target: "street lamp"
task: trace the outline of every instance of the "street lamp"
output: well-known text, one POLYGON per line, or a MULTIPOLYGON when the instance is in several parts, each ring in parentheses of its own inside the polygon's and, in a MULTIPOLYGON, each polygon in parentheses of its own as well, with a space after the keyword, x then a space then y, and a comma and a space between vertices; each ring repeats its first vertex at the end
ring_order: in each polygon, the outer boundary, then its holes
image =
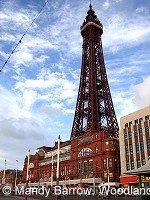
POLYGON ((107 175, 108 187, 108 191, 110 187, 109 184, 110 180, 109 175, 109 158, 107 158, 107 175))
POLYGON ((2 185, 5 185, 6 183, 6 177, 5 179, 6 173, 6 160, 4 160, 4 170, 3 174, 2 185))
MULTIPOLYGON (((58 145, 57 158, 57 168, 56 181, 56 185, 59 186, 59 171, 60 157, 60 134, 58 137, 58 145)), ((60 199, 59 198, 57 194, 56 196, 56 200, 60 199)))
POLYGON ((52 162, 51 175, 51 193, 52 195, 53 182, 53 150, 52 153, 52 162))
POLYGON ((17 180, 18 168, 18 160, 16 160, 16 171, 15 184, 15 188, 17 185, 17 180))
MULTIPOLYGON (((27 168, 26 181, 26 188, 28 188, 29 176, 29 169, 30 155, 30 149, 28 150, 27 163, 27 168)), ((25 200, 27 200, 27 195, 25 195, 25 200)))
POLYGON ((80 185, 82 185, 82 152, 80 152, 80 185))

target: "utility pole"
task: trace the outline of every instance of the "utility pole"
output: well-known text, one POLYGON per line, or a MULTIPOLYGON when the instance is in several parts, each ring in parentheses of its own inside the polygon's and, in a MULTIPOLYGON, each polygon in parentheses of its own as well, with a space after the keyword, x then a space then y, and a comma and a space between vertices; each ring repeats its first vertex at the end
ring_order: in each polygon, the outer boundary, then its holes
MULTIPOLYGON (((56 181, 56 185, 59 186, 59 166, 60 162, 59 164, 60 160, 60 134, 58 137, 58 145, 57 158, 57 168, 56 181)), ((61 199, 59 197, 61 196, 57 195, 56 196, 56 200, 57 200, 61 199)))

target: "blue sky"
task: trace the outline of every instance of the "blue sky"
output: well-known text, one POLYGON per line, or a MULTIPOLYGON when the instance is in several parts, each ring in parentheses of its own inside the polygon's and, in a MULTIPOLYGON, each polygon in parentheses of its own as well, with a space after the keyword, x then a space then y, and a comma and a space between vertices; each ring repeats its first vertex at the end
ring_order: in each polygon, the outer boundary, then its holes
MULTIPOLYGON (((74 115, 79 82, 81 64, 82 48, 82 38, 80 34, 80 27, 86 15, 89 8, 89 1, 78 0, 74 1, 68 0, 49 0, 42 12, 34 22, 22 40, 22 42, 11 57, 0 74, 0 97, 1 101, 0 108, 0 169, 3 169, 3 165, 5 158, 7 161, 7 168, 15 168, 15 160, 19 159, 19 168, 21 169, 23 164, 24 158, 30 147, 32 154, 37 147, 44 146, 52 146, 60 134, 62 141, 69 139, 74 115)), ((111 91, 118 121, 120 117, 139 109, 150 105, 150 28, 149 24, 150 20, 150 2, 146 0, 92 0, 93 8, 104 27, 104 32, 102 38, 105 62, 111 91)), ((45 2, 44 0, 0 0, 0 66, 2 67, 11 52, 29 26, 38 14, 45 2)))

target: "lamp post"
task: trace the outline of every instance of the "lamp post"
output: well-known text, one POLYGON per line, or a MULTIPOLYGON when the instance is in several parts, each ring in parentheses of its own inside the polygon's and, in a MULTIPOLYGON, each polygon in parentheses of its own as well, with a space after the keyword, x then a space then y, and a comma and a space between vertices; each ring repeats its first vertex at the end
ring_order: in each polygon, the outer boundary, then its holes
POLYGON ((109 175, 109 158, 107 158, 107 175, 108 181, 107 179, 108 183, 108 191, 109 193, 109 188, 110 188, 109 184, 110 180, 109 175))
POLYGON ((39 179, 38 188, 40 188, 40 163, 38 163, 38 175, 39 179))
POLYGON ((80 152, 80 187, 82 184, 82 152, 80 152))
POLYGON ((6 173, 6 160, 4 160, 4 169, 2 181, 2 185, 5 185, 6 183, 6 177, 5 179, 6 173))
MULTIPOLYGON (((27 168, 26 181, 26 188, 28 188, 29 176, 29 169, 30 155, 30 149, 28 150, 27 163, 27 168)), ((27 195, 25 195, 25 200, 27 200, 27 195)))
POLYGON ((15 184, 15 189, 17 185, 17 181, 18 169, 18 160, 16 160, 16 171, 15 184))
POLYGON ((51 175, 51 193, 52 195, 53 183, 53 150, 52 153, 52 162, 51 175))
MULTIPOLYGON (((60 134, 58 137, 58 145, 57 158, 57 168, 56 181, 56 185, 59 186, 59 171, 60 157, 60 134)), ((56 196, 56 200, 60 199, 59 198, 57 194, 56 196)))

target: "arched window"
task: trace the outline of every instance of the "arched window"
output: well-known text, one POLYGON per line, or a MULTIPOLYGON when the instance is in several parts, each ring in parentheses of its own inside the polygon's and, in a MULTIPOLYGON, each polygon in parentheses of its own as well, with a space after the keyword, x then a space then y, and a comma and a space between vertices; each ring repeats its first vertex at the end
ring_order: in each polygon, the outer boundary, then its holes
POLYGON ((81 157, 89 155, 93 153, 93 151, 89 148, 85 148, 83 149, 82 149, 78 155, 78 157, 81 157))
POLYGON ((98 147, 96 145, 95 149, 95 152, 98 153, 98 147))

